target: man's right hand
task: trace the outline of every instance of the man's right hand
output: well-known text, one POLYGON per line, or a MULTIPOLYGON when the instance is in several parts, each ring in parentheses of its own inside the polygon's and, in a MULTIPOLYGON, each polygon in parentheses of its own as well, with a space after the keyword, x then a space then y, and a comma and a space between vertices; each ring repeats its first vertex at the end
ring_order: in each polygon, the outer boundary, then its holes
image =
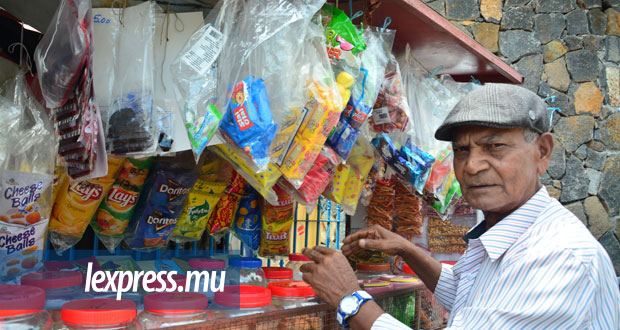
POLYGON ((378 225, 373 225, 373 226, 362 229, 346 237, 343 242, 342 253, 348 256, 370 249, 382 252, 392 256, 401 254, 412 244, 403 237, 378 225))

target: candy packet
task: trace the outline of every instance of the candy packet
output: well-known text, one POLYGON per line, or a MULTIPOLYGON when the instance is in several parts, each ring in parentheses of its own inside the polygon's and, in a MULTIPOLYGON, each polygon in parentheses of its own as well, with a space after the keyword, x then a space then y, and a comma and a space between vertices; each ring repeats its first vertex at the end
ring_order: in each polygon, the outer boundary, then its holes
POLYGON ((221 197, 207 221, 206 228, 209 234, 217 239, 221 238, 232 225, 239 206, 240 199, 244 192, 247 186, 247 183, 240 174, 233 170, 232 175, 221 197))
POLYGON ((181 215, 187 197, 198 176, 198 172, 194 165, 186 165, 178 159, 159 158, 155 162, 153 168, 150 172, 133 215, 126 231, 125 241, 131 249, 148 250, 158 249, 166 246, 171 235, 175 229, 178 219, 181 215))
POLYGON ((141 192, 149 173, 153 158, 149 157, 146 158, 129 158, 125 159, 113 184, 105 197, 101 203, 95 217, 91 220, 90 225, 101 241, 111 253, 113 252, 123 239, 125 231, 133 214, 141 192))
POLYGON ((114 182, 114 178, 120 167, 123 162, 124 158, 115 156, 108 156, 108 172, 105 177, 94 179, 79 181, 73 181, 67 180, 59 190, 58 196, 53 208, 50 220, 49 233, 49 238, 51 243, 57 252, 61 252, 71 247, 80 241, 88 225, 114 182))
POLYGON ((408 115, 410 112, 407 98, 402 83, 402 77, 399 65, 394 55, 389 52, 389 59, 379 93, 373 109, 372 115, 369 119, 370 129, 376 133, 385 132, 383 133, 402 132, 406 129, 409 120, 408 115))
POLYGON ((261 234, 261 211, 259 203, 263 201, 260 200, 260 195, 250 186, 248 186, 241 197, 233 226, 234 224, 234 232, 241 242, 254 251, 258 251, 259 247, 261 234))
POLYGON ((271 205, 263 201, 261 210, 262 224, 260 242, 259 256, 265 257, 282 256, 288 256, 290 249, 290 232, 294 221, 295 213, 295 202, 292 196, 283 189, 278 186, 273 188, 278 196, 278 205, 271 205))
POLYGON ((45 246, 45 237, 53 202, 51 185, 53 178, 56 141, 52 126, 42 106, 38 104, 26 84, 22 72, 2 87, 2 95, 0 95, 0 109, 3 114, 3 122, 0 134, 0 279, 5 283, 23 274, 40 270, 43 266, 43 253, 45 246))
POLYGON ((172 235, 171 240, 181 243, 200 240, 207 224, 207 222, 220 199, 227 183, 207 181, 199 178, 189 192, 188 198, 182 214, 177 223, 175 230, 172 235))

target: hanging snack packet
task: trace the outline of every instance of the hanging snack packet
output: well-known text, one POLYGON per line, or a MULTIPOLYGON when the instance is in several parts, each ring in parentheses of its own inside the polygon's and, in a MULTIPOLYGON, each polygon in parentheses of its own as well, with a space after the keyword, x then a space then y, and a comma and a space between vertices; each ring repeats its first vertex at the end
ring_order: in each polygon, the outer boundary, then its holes
POLYGON ((125 241, 131 249, 148 250, 158 249, 165 246, 174 230, 178 219, 181 215, 188 194, 199 174, 193 169, 181 167, 171 161, 161 159, 154 166, 148 177, 131 220, 127 229, 125 241))
POLYGON ((224 190, 226 187, 226 183, 205 181, 199 178, 191 189, 184 209, 171 239, 176 242, 180 243, 200 240, 207 224, 207 222, 220 199, 224 190))
POLYGON ((53 209, 50 222, 50 241, 56 250, 63 251, 69 248, 78 242, 81 238, 95 212, 111 187, 114 182, 114 178, 124 159, 122 157, 110 156, 108 159, 108 174, 104 177, 95 179, 80 181, 73 181, 67 180, 60 189, 58 197, 53 209))
POLYGON ((125 230, 132 216, 152 163, 153 157, 146 158, 127 158, 124 162, 111 188, 102 202, 97 212, 96 216, 92 219, 90 224, 96 234, 109 251, 114 251, 118 244, 122 241, 125 230))
POLYGON ((284 256, 288 256, 290 249, 290 233, 292 225, 294 221, 295 211, 294 199, 290 194, 278 186, 274 187, 278 197, 278 205, 273 206, 263 201, 262 208, 262 226, 259 255, 263 257, 284 256))
POLYGON ((382 132, 386 133, 397 132, 403 132, 407 126, 408 120, 408 113, 410 113, 408 102, 402 84, 402 78, 399 65, 394 55, 390 52, 389 59, 384 78, 369 122, 372 131, 378 133, 382 132))
POLYGON ((231 178, 221 197, 207 221, 206 227, 210 235, 218 238, 224 235, 227 230, 231 227, 238 209, 241 196, 242 196, 247 186, 247 183, 240 174, 233 170, 231 178))
POLYGON ((261 210, 259 205, 260 197, 258 193, 250 186, 248 186, 242 196, 239 203, 239 207, 236 214, 236 218, 234 222, 234 232, 241 242, 248 246, 251 250, 255 251, 259 249, 261 230, 261 210))

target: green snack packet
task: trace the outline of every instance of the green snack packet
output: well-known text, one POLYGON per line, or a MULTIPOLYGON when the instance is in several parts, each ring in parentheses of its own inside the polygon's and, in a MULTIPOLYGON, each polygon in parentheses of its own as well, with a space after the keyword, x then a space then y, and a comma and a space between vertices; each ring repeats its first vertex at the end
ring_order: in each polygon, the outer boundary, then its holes
POLYGON ((332 5, 326 4, 321 8, 322 22, 325 28, 327 40, 327 45, 333 49, 328 49, 329 55, 338 55, 337 57, 344 55, 343 52, 350 52, 356 56, 366 49, 366 45, 364 41, 363 33, 356 28, 348 16, 341 10, 332 5))

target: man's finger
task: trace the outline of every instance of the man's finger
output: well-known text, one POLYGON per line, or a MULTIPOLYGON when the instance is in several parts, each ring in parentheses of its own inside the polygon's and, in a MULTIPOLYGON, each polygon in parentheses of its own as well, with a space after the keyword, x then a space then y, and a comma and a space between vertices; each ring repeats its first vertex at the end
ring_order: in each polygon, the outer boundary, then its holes
POLYGON ((325 257, 325 255, 314 249, 305 248, 302 252, 304 255, 313 261, 317 263, 319 263, 323 261, 325 257))
POLYGON ((300 271, 305 274, 306 273, 312 273, 316 270, 317 264, 313 262, 306 262, 308 263, 304 263, 300 268, 300 271))
POLYGON ((344 246, 343 245, 342 252, 345 256, 349 256, 354 255, 358 253, 364 251, 357 245, 359 244, 353 244, 344 246))
POLYGON ((343 242, 344 244, 352 242, 361 238, 364 238, 368 236, 371 231, 374 229, 370 228, 364 228, 362 229, 357 231, 351 234, 346 237, 345 238, 343 242))
POLYGON ((383 252, 382 247, 383 244, 378 240, 366 238, 364 239, 360 239, 358 242, 359 247, 364 250, 368 250, 371 249, 383 252))

